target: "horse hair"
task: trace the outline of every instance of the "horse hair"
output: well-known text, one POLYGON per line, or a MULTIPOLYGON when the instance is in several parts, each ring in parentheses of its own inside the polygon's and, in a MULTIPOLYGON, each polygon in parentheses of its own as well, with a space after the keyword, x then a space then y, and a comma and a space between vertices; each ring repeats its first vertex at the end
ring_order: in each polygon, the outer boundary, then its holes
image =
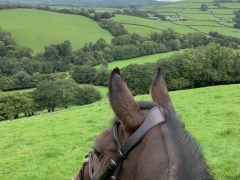
MULTIPOLYGON (((185 126, 178 115, 174 112, 171 106, 167 104, 160 104, 153 102, 148 102, 142 101, 137 103, 141 110, 149 110, 157 106, 164 109, 166 114, 165 114, 167 121, 163 126, 167 126, 172 143, 177 155, 178 159, 177 177, 181 180, 181 179, 188 180, 209 180, 213 179, 209 172, 209 167, 206 163, 204 158, 201 153, 201 148, 196 142, 193 136, 184 129, 185 126)), ((116 118, 113 119, 116 121, 116 118)))

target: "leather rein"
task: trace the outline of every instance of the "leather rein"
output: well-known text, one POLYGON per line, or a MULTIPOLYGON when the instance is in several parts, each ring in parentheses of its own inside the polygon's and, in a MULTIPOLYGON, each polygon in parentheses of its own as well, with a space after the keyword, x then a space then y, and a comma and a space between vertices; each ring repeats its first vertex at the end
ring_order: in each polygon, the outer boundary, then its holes
MULTIPOLYGON (((157 106, 150 110, 137 130, 126 140, 122 146, 121 145, 118 135, 118 128, 119 122, 114 123, 113 128, 113 137, 116 144, 118 153, 115 157, 115 158, 111 160, 107 167, 105 171, 100 177, 98 180, 106 180, 110 175, 112 179, 113 180, 115 180, 121 168, 123 160, 126 159, 127 155, 133 148, 137 146, 149 131, 154 127, 159 124, 163 124, 167 121, 166 120, 163 114, 163 109, 161 109, 157 106)), ((85 156, 85 158, 89 157, 89 175, 91 179, 92 180, 94 180, 93 175, 93 165, 92 152, 89 153, 89 154, 85 156)), ((83 180, 84 167, 84 163, 80 169, 79 176, 80 180, 83 180)))

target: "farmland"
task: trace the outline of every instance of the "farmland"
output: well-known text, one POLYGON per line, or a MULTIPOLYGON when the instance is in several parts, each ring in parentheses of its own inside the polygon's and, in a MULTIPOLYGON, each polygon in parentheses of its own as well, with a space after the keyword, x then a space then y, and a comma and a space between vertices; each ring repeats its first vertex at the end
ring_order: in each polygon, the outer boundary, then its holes
POLYGON ((96 42, 100 37, 104 38, 109 43, 112 36, 109 32, 102 29, 98 26, 98 23, 88 18, 82 16, 62 14, 58 13, 37 10, 17 9, 15 10, 6 10, 0 11, 0 22, 1 28, 11 33, 17 44, 30 47, 34 52, 35 55, 38 52, 43 52, 45 46, 52 44, 56 44, 61 43, 65 40, 69 40, 71 43, 74 50, 82 48, 86 42, 96 42))
MULTIPOLYGON (((154 31, 155 29, 159 30, 168 29, 166 28, 171 28, 178 32, 182 34, 185 34, 191 32, 195 32, 195 31, 187 27, 184 27, 176 25, 168 21, 163 21, 153 20, 136 17, 124 15, 120 15, 118 14, 113 18, 116 22, 120 22, 124 24, 122 25, 127 25, 125 24, 132 26, 132 28, 138 29, 139 27, 144 26, 149 28, 149 31, 154 31)), ((128 31, 128 26, 126 28, 128 31)), ((147 35, 146 33, 145 36, 147 35)))
MULTIPOLYGON (((189 32, 198 31, 205 33, 209 33, 211 31, 217 31, 224 35, 230 36, 239 37, 240 30, 233 28, 233 23, 226 21, 232 20, 235 16, 233 12, 236 10, 240 9, 240 3, 219 3, 223 6, 227 7, 227 9, 220 9, 213 5, 212 1, 205 1, 209 8, 205 11, 201 11, 200 7, 203 2, 199 1, 199 3, 196 1, 186 1, 182 2, 177 2, 160 5, 155 5, 140 7, 141 10, 153 10, 163 15, 170 16, 181 16, 187 20, 183 21, 175 21, 173 25, 169 25, 169 21, 154 22, 154 19, 152 23, 145 21, 140 22, 135 20, 135 24, 140 24, 144 24, 154 28, 171 27, 176 31, 180 33, 184 34, 189 32)), ((116 20, 121 22, 123 18, 117 17, 116 20)), ((129 22, 131 18, 128 18, 129 22)), ((136 29, 137 29, 136 25, 135 25, 136 29)))
MULTIPOLYGON (((108 68, 111 69, 115 68, 116 67, 122 68, 130 64, 142 64, 148 62, 155 62, 160 58, 165 58, 170 56, 174 54, 174 53, 181 52, 183 51, 174 51, 172 52, 162 53, 150 55, 140 57, 136 58, 135 58, 124 60, 115 61, 108 64, 108 68)), ((102 65, 99 65, 95 67, 99 67, 102 65)))
MULTIPOLYGON (((78 171, 84 156, 92 147, 94 138, 104 129, 109 126, 113 113, 110 108, 107 97, 104 99, 93 104, 79 107, 74 107, 53 113, 43 114, 27 118, 23 118, 16 121, 7 121, 1 122, 0 140, 1 140, 0 148, 1 152, 0 157, 0 180, 15 179, 23 180, 37 179, 71 179, 78 171)), ((240 85, 229 85, 225 86, 211 87, 181 91, 169 92, 176 110, 181 116, 185 124, 187 130, 191 132, 201 146, 208 163, 211 167, 215 179, 226 179, 231 180, 240 178, 239 159, 240 134, 239 124, 237 120, 240 115, 238 110, 240 99, 239 93, 240 85)), ((136 96, 136 100, 150 100, 149 95, 136 96)))

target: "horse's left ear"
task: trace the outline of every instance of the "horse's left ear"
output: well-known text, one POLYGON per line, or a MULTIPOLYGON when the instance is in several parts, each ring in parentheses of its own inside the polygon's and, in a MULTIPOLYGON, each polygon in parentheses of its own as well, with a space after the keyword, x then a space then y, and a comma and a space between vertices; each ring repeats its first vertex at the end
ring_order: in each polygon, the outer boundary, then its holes
POLYGON ((173 109, 174 111, 174 108, 170 97, 166 86, 163 72, 161 68, 158 68, 157 73, 150 88, 150 93, 154 102, 161 103, 168 103, 173 109))
POLYGON ((137 129, 137 128, 141 123, 145 117, 143 113, 142 113, 129 89, 128 89, 126 81, 123 79, 118 68, 115 68, 112 72, 109 81, 109 97, 111 106, 115 114, 122 123, 124 131, 128 134, 130 134, 137 129))

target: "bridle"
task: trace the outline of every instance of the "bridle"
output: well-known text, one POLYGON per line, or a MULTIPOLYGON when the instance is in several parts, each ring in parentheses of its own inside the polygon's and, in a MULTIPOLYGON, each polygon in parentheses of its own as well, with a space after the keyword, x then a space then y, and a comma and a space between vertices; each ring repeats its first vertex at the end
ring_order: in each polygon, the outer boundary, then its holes
MULTIPOLYGON (((107 167, 105 171, 100 177, 98 180, 106 180, 110 175, 112 179, 113 180, 115 180, 121 168, 123 160, 126 159, 127 155, 133 148, 137 146, 149 131, 154 127, 159 124, 163 124, 167 121, 163 114, 163 109, 160 109, 158 105, 150 110, 137 130, 126 140, 122 146, 121 145, 118 135, 118 128, 119 122, 114 123, 113 126, 113 137, 116 144, 118 153, 115 157, 115 158, 111 160, 107 167)), ((91 179, 92 180, 94 180, 93 175, 93 165, 92 152, 89 153, 89 154, 85 156, 85 158, 89 157, 89 175, 91 179)), ((86 164, 83 164, 80 170, 79 175, 80 180, 83 180, 84 166, 86 164)))

